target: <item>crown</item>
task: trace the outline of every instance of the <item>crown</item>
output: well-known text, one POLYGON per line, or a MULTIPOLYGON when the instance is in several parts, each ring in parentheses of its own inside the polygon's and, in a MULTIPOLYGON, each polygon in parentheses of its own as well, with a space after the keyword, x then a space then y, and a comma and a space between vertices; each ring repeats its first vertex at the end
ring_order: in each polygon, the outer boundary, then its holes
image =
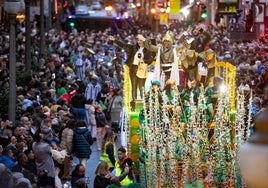
POLYGON ((173 32, 169 31, 167 31, 165 35, 163 37, 162 41, 165 41, 166 40, 171 42, 172 44, 174 40, 174 36, 173 32))

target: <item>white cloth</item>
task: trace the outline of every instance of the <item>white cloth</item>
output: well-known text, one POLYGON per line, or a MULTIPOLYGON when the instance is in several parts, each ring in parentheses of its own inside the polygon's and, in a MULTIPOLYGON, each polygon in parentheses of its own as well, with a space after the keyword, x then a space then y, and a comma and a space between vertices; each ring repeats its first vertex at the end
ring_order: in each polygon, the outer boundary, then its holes
MULTIPOLYGON (((156 80, 160 81, 161 85, 161 88, 164 88, 165 84, 165 78, 163 76, 162 72, 160 68, 160 59, 161 47, 158 48, 158 52, 157 54, 155 67, 154 74, 154 80, 156 80)), ((174 48, 173 46, 174 59, 174 63, 173 61, 172 66, 170 77, 170 79, 172 79, 176 81, 176 85, 179 85, 179 72, 178 63, 178 59, 175 46, 174 48)))
POLYGON ((208 70, 207 72, 207 68, 204 67, 203 64, 204 63, 198 63, 198 74, 203 76, 207 76, 208 70))

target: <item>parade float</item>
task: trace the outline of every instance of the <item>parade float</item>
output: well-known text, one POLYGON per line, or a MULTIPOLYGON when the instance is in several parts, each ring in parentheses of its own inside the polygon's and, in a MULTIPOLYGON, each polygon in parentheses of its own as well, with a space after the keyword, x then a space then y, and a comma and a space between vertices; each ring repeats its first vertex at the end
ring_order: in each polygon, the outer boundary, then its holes
POLYGON ((131 112, 129 104, 131 96, 130 95, 129 77, 128 67, 124 67, 125 84, 124 85, 124 97, 125 109, 122 115, 122 125, 121 138, 122 144, 128 148, 129 154, 140 170, 140 182, 142 187, 153 188, 207 187, 238 187, 240 188, 245 186, 241 177, 238 166, 237 155, 238 147, 249 138, 249 128, 251 124, 251 119, 249 118, 250 110, 246 110, 245 103, 251 103, 251 96, 246 100, 244 93, 236 91, 236 67, 228 62, 214 62, 214 77, 210 79, 212 84, 202 85, 198 87, 198 96, 195 96, 193 90, 187 91, 188 99, 182 97, 182 90, 173 90, 172 102, 166 92, 154 92, 153 90, 145 91, 144 95, 145 99, 136 102, 136 110, 131 112), (215 83, 216 78, 220 78, 221 82, 215 83))

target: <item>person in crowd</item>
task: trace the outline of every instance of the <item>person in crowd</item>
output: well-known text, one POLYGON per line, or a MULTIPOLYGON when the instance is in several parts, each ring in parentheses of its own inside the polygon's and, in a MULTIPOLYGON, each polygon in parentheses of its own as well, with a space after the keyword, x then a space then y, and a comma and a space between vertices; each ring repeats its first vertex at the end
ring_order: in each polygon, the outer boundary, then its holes
POLYGON ((0 155, 0 163, 4 164, 8 169, 12 170, 16 164, 16 163, 12 149, 9 147, 5 147, 3 150, 2 155, 0 155))
POLYGON ((31 173, 36 174, 37 174, 37 170, 35 161, 35 157, 34 152, 30 149, 26 149, 24 152, 27 158, 27 162, 24 164, 24 168, 30 171, 31 173))
POLYGON ((102 84, 101 90, 97 95, 96 101, 97 101, 99 105, 102 101, 103 104, 105 100, 108 95, 110 90, 110 86, 108 82, 106 82, 102 84))
POLYGON ((13 128, 13 136, 15 136, 17 140, 17 142, 25 142, 27 136, 25 130, 24 132, 25 128, 21 128, 20 126, 16 126, 14 127, 13 128))
POLYGON ((67 93, 68 92, 67 89, 67 81, 65 79, 59 78, 56 80, 56 94, 58 99, 61 95, 62 95, 67 93))
POLYGON ((82 88, 78 88, 77 90, 77 94, 71 98, 71 109, 77 120, 81 120, 87 122, 87 113, 85 108, 86 100, 85 94, 83 93, 82 88))
POLYGON ((106 120, 107 120, 109 125, 111 126, 112 122, 119 122, 120 120, 120 114, 122 110, 123 106, 123 100, 122 96, 119 94, 120 90, 112 87, 111 86, 109 94, 106 98, 104 102, 104 105, 108 106, 107 107, 105 114, 106 112, 106 120))
POLYGON ((12 134, 12 122, 8 121, 10 120, 3 121, 3 119, 0 123, 1 128, 0 129, 0 140, 3 147, 4 147, 9 144, 9 139, 11 138, 12 134))
POLYGON ((46 142, 44 140, 44 134, 38 131, 37 131, 33 137, 34 141, 32 147, 35 157, 35 161, 37 169, 37 173, 39 173, 43 171, 47 171, 47 176, 50 177, 54 177, 55 173, 55 167, 54 162, 52 156, 52 149, 50 145, 46 142))
POLYGON ((250 118, 254 118, 257 113, 262 109, 261 100, 259 97, 253 97, 252 103, 250 107, 251 109, 251 111, 250 118))
POLYGON ((122 187, 123 186, 127 186, 134 182, 137 182, 139 177, 138 176, 137 169, 136 169, 132 160, 127 154, 127 152, 125 148, 123 147, 119 147, 117 151, 118 157, 118 161, 116 162, 114 172, 116 177, 119 177, 123 172, 125 167, 129 167, 129 172, 127 176, 122 180, 120 182, 122 187))
POLYGON ((62 188, 62 183, 60 177, 59 179, 60 168, 56 167, 54 173, 54 175, 53 176, 49 176, 47 171, 45 170, 40 171, 38 174, 37 187, 38 187, 42 188, 40 187, 53 188, 62 188))
POLYGON ((88 129, 85 121, 79 121, 78 120, 76 129, 74 131, 73 137, 72 152, 76 158, 77 157, 79 160, 80 164, 84 165, 85 168, 87 163, 87 162, 90 157, 91 153, 91 145, 93 144, 93 140, 91 134, 91 133, 88 129))
POLYGON ((104 161, 101 161, 98 165, 95 171, 95 176, 96 174, 94 181, 94 188, 106 188, 111 182, 111 175, 109 170, 108 163, 104 161))
POLYGON ((84 165, 80 164, 78 164, 74 167, 76 168, 72 171, 71 182, 72 187, 76 187, 78 181, 82 179, 85 179, 86 178, 85 173, 86 175, 86 170, 84 165))
POLYGON ((101 106, 99 105, 97 105, 95 109, 95 114, 97 129, 97 134, 96 138, 97 146, 98 151, 101 151, 102 142, 105 134, 106 132, 106 128, 110 127, 109 126, 104 113, 102 110, 101 106))
POLYGON ((0 187, 10 188, 14 188, 15 184, 15 178, 14 178, 12 173, 10 169, 6 167, 3 163, 0 163, 0 187))
POLYGON ((41 133, 43 133, 44 137, 44 141, 45 141, 49 144, 51 144, 52 141, 56 142, 57 145, 59 145, 59 139, 55 135, 54 131, 52 127, 52 120, 49 118, 45 118, 42 123, 40 129, 41 133))
POLYGON ((94 75, 91 77, 91 81, 87 84, 85 91, 85 95, 87 100, 89 99, 93 99, 93 104, 97 104, 96 99, 98 94, 101 90, 101 86, 98 82, 98 76, 94 75))
POLYGON ((74 119, 70 119, 67 123, 65 127, 62 128, 60 135, 60 147, 62 150, 66 150, 67 154, 68 154, 65 158, 63 163, 64 165, 63 175, 62 175, 61 179, 69 180, 71 179, 70 174, 71 157, 72 147, 73 136, 74 130, 76 126, 76 122, 78 122, 74 119))
POLYGON ((29 179, 30 180, 32 184, 36 184, 37 183, 37 179, 36 175, 25 168, 26 164, 27 166, 28 160, 28 159, 25 153, 22 152, 18 154, 16 158, 17 162, 17 164, 12 168, 12 172, 19 172, 23 174, 25 178, 29 179))
POLYGON ((95 105, 93 105, 93 101, 92 99, 88 99, 86 105, 85 103, 85 108, 87 111, 87 115, 88 119, 87 117, 89 124, 89 129, 91 132, 93 140, 96 141, 97 129, 95 114, 95 105))
POLYGON ((120 177, 113 177, 109 170, 108 163, 104 161, 101 161, 98 165, 95 171, 95 175, 96 175, 94 179, 94 188, 107 188, 107 186, 111 185, 115 185, 121 187, 120 182, 120 180, 124 179, 127 175, 129 171, 129 168, 127 167, 125 168, 123 173, 122 173, 120 177))
POLYGON ((110 171, 112 171, 113 170, 115 165, 116 159, 116 151, 115 138, 115 134, 111 129, 107 130, 103 140, 102 145, 101 152, 100 161, 104 161, 107 162, 110 171))
POLYGON ((132 107, 135 103, 136 98, 137 100, 138 89, 139 87, 139 90, 141 98, 143 98, 143 89, 145 85, 145 81, 147 76, 148 70, 149 69, 146 69, 142 72, 144 73, 138 72, 139 65, 141 68, 142 64, 146 65, 142 67, 145 67, 152 63, 154 57, 153 56, 152 52, 145 48, 144 48, 142 39, 144 39, 142 35, 137 35, 136 40, 136 44, 127 44, 121 41, 114 38, 113 36, 109 36, 109 40, 114 42, 117 45, 122 48, 126 51, 127 55, 126 65, 128 66, 130 75, 131 86, 132 96, 132 101, 131 103, 132 107))
POLYGON ((85 53, 84 53, 79 57, 78 58, 75 65, 76 69, 76 74, 78 78, 78 79, 83 80, 84 80, 86 71, 91 68, 92 64, 91 61, 90 61, 85 53))

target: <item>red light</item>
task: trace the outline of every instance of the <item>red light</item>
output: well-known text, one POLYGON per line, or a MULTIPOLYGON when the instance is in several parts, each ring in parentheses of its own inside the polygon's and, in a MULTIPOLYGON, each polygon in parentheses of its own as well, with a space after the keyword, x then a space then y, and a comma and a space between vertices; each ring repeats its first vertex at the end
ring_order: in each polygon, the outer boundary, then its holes
POLYGON ((63 8, 67 8, 68 4, 68 2, 66 1, 64 1, 63 6, 63 8))

